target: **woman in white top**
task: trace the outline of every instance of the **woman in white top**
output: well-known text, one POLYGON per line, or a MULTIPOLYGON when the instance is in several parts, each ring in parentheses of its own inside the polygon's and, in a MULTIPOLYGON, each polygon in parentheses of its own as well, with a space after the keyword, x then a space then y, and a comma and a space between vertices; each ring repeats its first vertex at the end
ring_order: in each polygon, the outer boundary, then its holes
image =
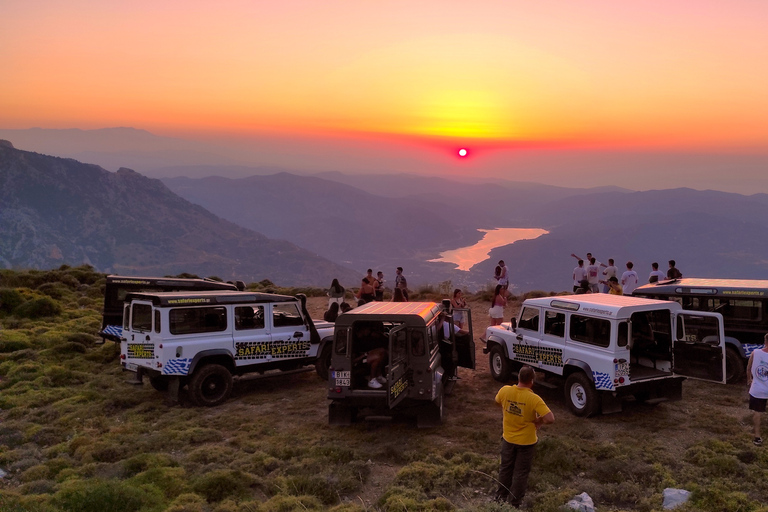
POLYGON ((491 326, 500 325, 503 320, 504 308, 507 303, 502 285, 497 285, 494 292, 494 296, 492 300, 492 305, 489 310, 489 314, 491 318, 491 326))

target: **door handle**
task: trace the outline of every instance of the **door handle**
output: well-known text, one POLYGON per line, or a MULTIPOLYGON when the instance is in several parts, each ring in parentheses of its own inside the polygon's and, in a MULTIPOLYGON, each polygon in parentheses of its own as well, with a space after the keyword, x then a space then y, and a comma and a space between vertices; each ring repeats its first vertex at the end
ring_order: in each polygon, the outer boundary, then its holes
POLYGON ((523 341, 523 336, 522 334, 518 334, 516 337, 517 340, 519 341, 523 341))

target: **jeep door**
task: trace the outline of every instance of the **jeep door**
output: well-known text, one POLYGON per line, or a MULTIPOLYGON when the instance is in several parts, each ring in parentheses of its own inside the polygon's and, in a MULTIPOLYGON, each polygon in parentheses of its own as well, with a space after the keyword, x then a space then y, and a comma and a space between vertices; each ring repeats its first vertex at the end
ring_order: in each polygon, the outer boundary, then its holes
POLYGON ((460 330, 453 322, 451 326, 454 330, 454 345, 457 357, 456 364, 458 366, 470 369, 475 369, 475 343, 473 337, 473 329, 470 309, 453 309, 453 316, 456 320, 458 312, 460 315, 462 328, 460 330))
POLYGON ((550 372, 557 374, 562 374, 563 364, 563 351, 565 347, 565 336, 566 316, 565 312, 546 309, 543 312, 543 332, 539 343, 537 359, 540 367, 550 372))
POLYGON ((697 379, 718 382, 725 384, 726 380, 725 338, 722 315, 718 313, 684 311, 675 313, 676 328, 675 337, 673 341, 673 370, 675 374, 697 379))
POLYGON ((155 357, 155 342, 162 342, 160 335, 160 316, 153 313, 153 307, 151 301, 133 301, 130 305, 130 313, 127 324, 130 328, 122 333, 126 343, 124 352, 125 356, 126 369, 136 371, 139 365, 154 369, 155 357), (153 320, 157 315, 157 333, 153 332, 153 320))
POLYGON ((529 306, 524 305, 519 317, 518 325, 515 331, 516 336, 513 342, 513 346, 510 355, 514 354, 514 360, 525 364, 529 364, 533 366, 539 366, 538 354, 538 350, 540 339, 540 325, 541 311, 539 307, 529 306))
POLYGON ((310 356, 317 356, 318 345, 312 346, 309 334, 307 331, 303 317, 300 311, 298 302, 287 302, 285 303, 271 303, 271 311, 272 327, 271 331, 272 339, 272 355, 274 359, 285 359, 302 358, 310 356), (309 354, 313 348, 315 353, 309 354))
POLYGON ((391 329, 389 335, 389 365, 387 371, 387 401, 389 408, 393 408, 399 404, 402 400, 408 396, 409 382, 409 364, 406 331, 405 323, 391 329))
POLYGON ((265 362, 271 354, 271 335, 268 328, 265 315, 265 305, 247 304, 234 306, 233 310, 234 316, 234 329, 233 333, 234 349, 234 357, 238 366, 245 366, 265 362))

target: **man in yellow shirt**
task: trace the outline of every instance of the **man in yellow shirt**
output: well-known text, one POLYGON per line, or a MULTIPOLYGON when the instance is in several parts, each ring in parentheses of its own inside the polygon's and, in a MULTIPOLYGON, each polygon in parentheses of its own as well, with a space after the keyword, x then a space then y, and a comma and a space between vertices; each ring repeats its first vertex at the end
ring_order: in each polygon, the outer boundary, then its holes
POLYGON ((530 366, 524 366, 519 373, 517 385, 501 387, 494 400, 503 408, 503 430, 499 479, 499 486, 495 499, 500 502, 507 501, 515 507, 519 507, 524 497, 537 441, 537 431, 542 425, 554 423, 554 416, 543 400, 531 390, 536 375, 530 366))

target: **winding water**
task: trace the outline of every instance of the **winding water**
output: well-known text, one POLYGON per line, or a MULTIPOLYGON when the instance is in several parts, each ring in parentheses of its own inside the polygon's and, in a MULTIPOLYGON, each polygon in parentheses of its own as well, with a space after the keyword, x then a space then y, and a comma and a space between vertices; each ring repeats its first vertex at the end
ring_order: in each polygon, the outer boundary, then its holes
POLYGON ((438 259, 428 260, 431 262, 444 262, 453 263, 457 265, 458 270, 468 271, 472 266, 489 258, 490 252, 492 249, 510 244, 520 240, 534 239, 549 232, 545 230, 536 228, 498 228, 489 230, 479 229, 479 231, 486 233, 481 240, 471 246, 446 251, 441 253, 438 259))

